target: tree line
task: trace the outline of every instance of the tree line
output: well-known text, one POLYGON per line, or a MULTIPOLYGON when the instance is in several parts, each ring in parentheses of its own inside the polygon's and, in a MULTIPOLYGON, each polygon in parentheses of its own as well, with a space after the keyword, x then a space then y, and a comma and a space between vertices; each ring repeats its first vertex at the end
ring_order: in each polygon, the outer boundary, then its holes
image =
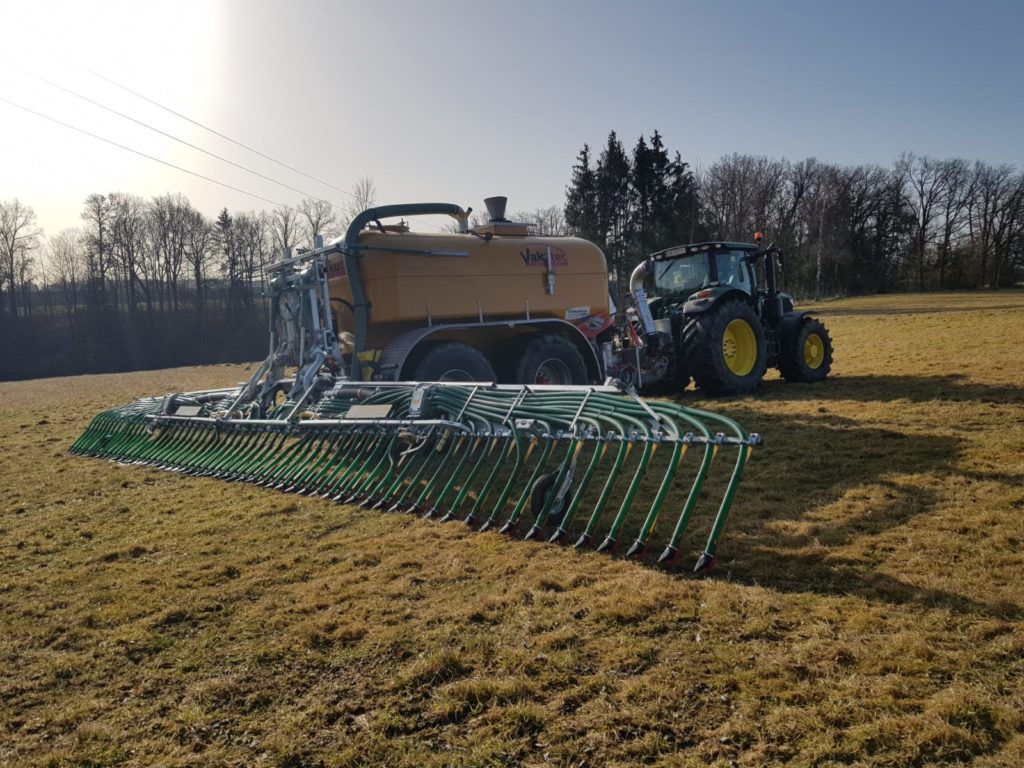
POLYGON ((572 231, 604 247, 613 274, 626 278, 634 265, 656 249, 703 240, 750 241, 757 230, 786 252, 785 287, 801 296, 814 297, 894 291, 1009 287, 1021 282, 1024 271, 1024 173, 1013 166, 904 154, 888 167, 873 165, 840 166, 810 158, 796 162, 744 154, 726 155, 706 168, 694 169, 677 153, 668 153, 657 130, 648 139, 641 135, 629 153, 613 130, 596 159, 587 144, 579 153, 566 193, 565 218, 572 231))
POLYGON ((253 360, 266 355, 268 317, 264 297, 264 268, 288 251, 339 235, 358 212, 373 205, 376 193, 373 181, 364 177, 352 187, 350 204, 340 209, 323 200, 307 198, 294 207, 263 211, 230 211, 226 208, 211 220, 179 193, 145 198, 126 193, 91 194, 84 200, 80 225, 45 239, 31 207, 16 199, 0 202, 0 379, 6 379, 253 360))
MULTIPOLYGON (((830 164, 811 158, 796 162, 744 154, 729 155, 698 169, 667 148, 659 132, 639 137, 629 152, 613 130, 598 154, 585 144, 572 167, 564 205, 514 213, 536 235, 580 235, 602 246, 620 292, 633 266, 654 251, 681 243, 715 239, 749 242, 756 230, 786 250, 785 288, 803 298, 892 291, 1008 287, 1024 280, 1024 172, 1013 166, 904 154, 889 166, 830 164)), ((313 198, 271 211, 222 211, 211 220, 178 193, 146 198, 122 192, 89 195, 83 203, 80 226, 44 238, 31 207, 16 199, 0 201, 0 379, 254 360, 266 354, 265 266, 285 251, 341 234, 356 213, 376 203, 374 181, 365 177, 353 185, 344 209, 313 198)))

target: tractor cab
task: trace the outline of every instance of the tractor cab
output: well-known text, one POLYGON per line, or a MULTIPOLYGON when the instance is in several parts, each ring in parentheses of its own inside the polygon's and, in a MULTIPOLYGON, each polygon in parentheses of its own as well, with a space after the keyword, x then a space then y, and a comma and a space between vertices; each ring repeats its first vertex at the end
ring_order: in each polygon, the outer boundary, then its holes
POLYGON ((678 246, 661 251, 652 255, 653 290, 652 297, 686 299, 704 289, 737 289, 751 296, 755 291, 757 276, 749 258, 759 249, 755 244, 723 242, 707 242, 697 244, 678 246))

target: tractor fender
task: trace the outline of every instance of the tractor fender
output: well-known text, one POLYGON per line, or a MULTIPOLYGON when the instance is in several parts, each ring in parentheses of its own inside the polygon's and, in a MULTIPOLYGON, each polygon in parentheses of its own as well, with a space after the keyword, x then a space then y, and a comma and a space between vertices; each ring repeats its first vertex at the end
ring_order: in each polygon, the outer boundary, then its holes
POLYGON ((602 381, 603 371, 595 347, 579 329, 571 323, 557 318, 540 318, 467 323, 443 324, 417 328, 399 335, 384 348, 378 363, 379 379, 400 381, 407 373, 404 369, 420 345, 428 341, 444 338, 465 341, 471 344, 474 337, 486 341, 491 337, 490 342, 479 345, 485 353, 488 346, 500 345, 501 341, 493 341, 494 337, 512 332, 515 336, 532 330, 556 333, 564 337, 576 347, 582 356, 587 368, 588 377, 595 382, 602 381))
POLYGON ((779 328, 780 340, 784 350, 799 330, 802 320, 811 313, 804 311, 792 311, 785 314, 782 319, 779 328))
POLYGON ((714 286, 697 292, 688 299, 683 306, 683 313, 688 316, 702 313, 715 306, 723 299, 737 297, 746 302, 750 302, 750 295, 745 292, 729 286, 714 286))

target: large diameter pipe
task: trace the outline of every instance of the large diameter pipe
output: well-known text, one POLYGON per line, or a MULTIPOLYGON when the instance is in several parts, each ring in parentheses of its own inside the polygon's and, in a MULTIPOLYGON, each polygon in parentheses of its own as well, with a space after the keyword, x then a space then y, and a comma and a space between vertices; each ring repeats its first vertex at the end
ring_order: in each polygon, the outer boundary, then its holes
POLYGON ((644 280, 648 272, 649 259, 639 263, 632 273, 629 282, 629 288, 631 301, 640 319, 644 331, 647 336, 654 336, 657 332, 643 285, 644 280))

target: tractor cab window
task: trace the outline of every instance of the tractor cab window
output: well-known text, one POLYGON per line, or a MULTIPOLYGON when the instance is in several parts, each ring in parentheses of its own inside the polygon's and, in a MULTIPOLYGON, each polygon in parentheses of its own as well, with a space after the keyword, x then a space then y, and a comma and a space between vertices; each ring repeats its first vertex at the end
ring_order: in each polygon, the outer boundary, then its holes
POLYGON ((767 280, 765 272, 765 265, 763 259, 759 259, 753 264, 755 284, 755 289, 758 291, 762 291, 766 290, 767 284, 767 280))
POLYGON ((716 264, 719 284, 740 289, 748 293, 752 292, 748 267, 742 258, 747 254, 743 251, 730 251, 716 254, 716 264))
POLYGON ((701 253, 688 257, 656 262, 654 266, 655 288, 655 295, 688 294, 707 286, 711 283, 707 254, 701 253))

